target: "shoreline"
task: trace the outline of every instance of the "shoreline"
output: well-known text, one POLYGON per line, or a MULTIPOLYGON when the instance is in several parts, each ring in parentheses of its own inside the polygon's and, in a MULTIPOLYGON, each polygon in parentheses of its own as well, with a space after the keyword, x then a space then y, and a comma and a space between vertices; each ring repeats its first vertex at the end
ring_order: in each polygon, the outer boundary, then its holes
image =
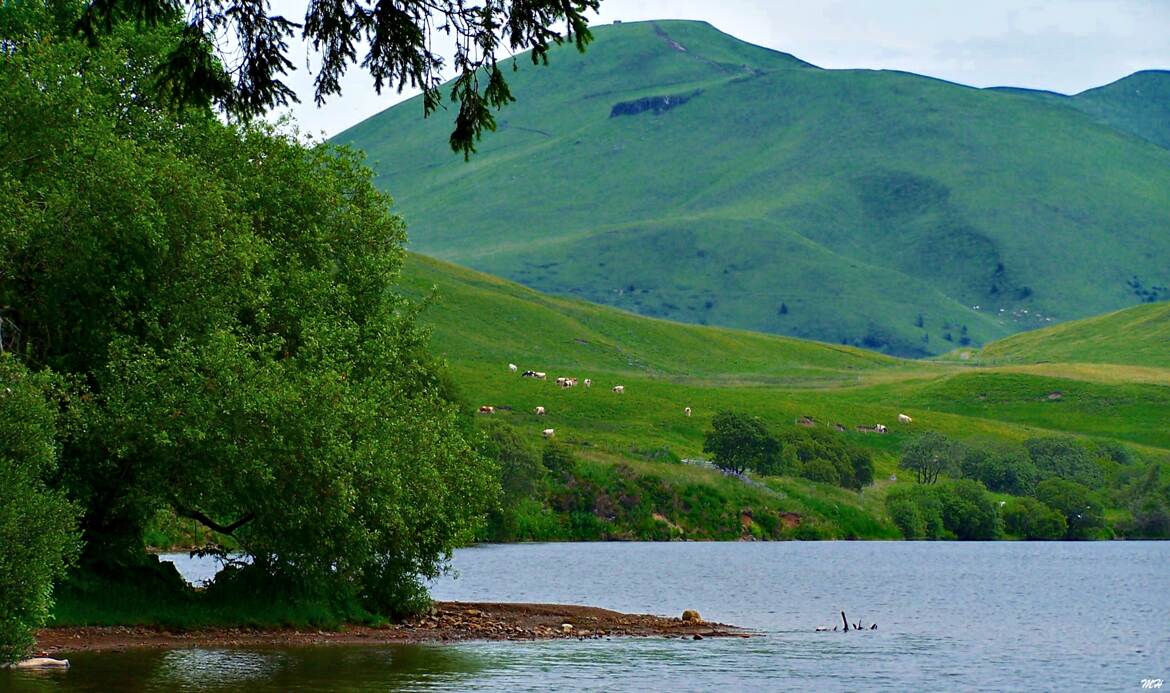
POLYGON ((437 602, 429 613, 383 627, 352 625, 333 631, 304 628, 247 628, 215 627, 181 631, 149 626, 95 626, 46 628, 39 631, 34 651, 37 656, 52 656, 64 653, 205 647, 286 646, 410 644, 477 641, 529 641, 559 639, 593 639, 615 637, 657 637, 703 639, 709 637, 752 637, 754 633, 737 627, 718 623, 644 614, 629 614, 593 607, 572 605, 518 603, 437 602))

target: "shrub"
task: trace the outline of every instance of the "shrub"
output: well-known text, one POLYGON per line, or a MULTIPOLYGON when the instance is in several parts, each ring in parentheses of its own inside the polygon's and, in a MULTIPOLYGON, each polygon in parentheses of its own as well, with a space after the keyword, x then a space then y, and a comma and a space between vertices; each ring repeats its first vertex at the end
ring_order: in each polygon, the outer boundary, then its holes
POLYGON ((1040 474, 1025 450, 1005 448, 978 448, 967 450, 960 465, 963 477, 979 481, 992 491, 1017 495, 1032 495, 1040 474))
POLYGON ((1004 527, 1008 533, 1024 539, 1035 540, 1056 540, 1065 538, 1067 530, 1067 523, 1063 515, 1035 498, 1022 497, 1009 500, 1003 510, 1004 527))
POLYGON ((959 540, 989 540, 998 538, 1000 534, 1000 520, 996 504, 983 485, 977 481, 961 479, 930 489, 942 508, 943 526, 959 540))
POLYGON ((1054 478, 1040 482, 1036 488, 1036 498, 1063 515, 1067 524, 1066 539, 1090 539, 1099 537, 1104 529, 1102 505, 1095 495, 1085 485, 1062 479, 1054 478))
POLYGON ((1091 456, 1088 448, 1074 438, 1060 436, 1028 439, 1025 443, 1032 461, 1044 478, 1057 478, 1075 482, 1091 488, 1098 488, 1103 485, 1104 479, 1101 469, 1091 456))

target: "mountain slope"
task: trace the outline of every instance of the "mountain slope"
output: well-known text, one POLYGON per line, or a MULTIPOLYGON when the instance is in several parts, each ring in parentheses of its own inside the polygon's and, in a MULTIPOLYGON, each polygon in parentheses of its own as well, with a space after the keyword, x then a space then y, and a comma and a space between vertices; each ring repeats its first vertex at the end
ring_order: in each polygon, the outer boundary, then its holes
POLYGON ((500 114, 500 131, 487 138, 469 164, 448 153, 446 118, 420 119, 417 99, 398 105, 335 137, 368 152, 380 185, 392 193, 409 225, 413 249, 498 274, 536 288, 678 320, 768 331, 913 355, 941 353, 961 344, 979 344, 1027 328, 1123 307, 1140 299, 1135 294, 1170 282, 1170 151, 1105 124, 1080 110, 1025 94, 969 88, 905 73, 818 69, 791 56, 737 41, 703 23, 666 21, 600 27, 587 54, 558 49, 546 68, 531 68, 522 56, 510 81, 518 101, 500 114))
MULTIPOLYGON (((1019 352, 1020 365, 973 366, 979 359, 958 363, 899 360, 862 349, 651 319, 572 299, 552 297, 488 275, 413 254, 408 259, 401 285, 406 294, 419 298, 435 293, 436 301, 421 314, 431 329, 434 351, 448 359, 458 387, 474 406, 489 404, 499 408, 498 414, 536 439, 543 428, 554 427, 559 438, 593 449, 617 451, 666 449, 679 456, 702 456, 702 438, 713 413, 726 409, 750 411, 775 428, 789 427, 798 416, 810 416, 825 426, 837 422, 847 430, 841 434, 892 457, 906 437, 928 429, 966 438, 1017 441, 1034 436, 1068 432, 1150 446, 1150 451, 1170 459, 1170 431, 1164 424, 1170 414, 1170 368, 1089 368, 1058 364, 1028 365, 1028 352, 1019 352), (562 375, 593 379, 593 388, 558 389, 551 380, 562 375), (507 364, 547 372, 550 381, 533 381, 508 371, 507 364), (888 424, 890 435, 878 436, 855 431, 857 425, 888 424), (899 412, 914 417, 912 425, 897 422, 899 412), (615 383, 627 386, 623 396, 609 391, 615 383), (533 415, 535 406, 546 406, 547 416, 533 415), (1047 396, 1054 391, 1063 394, 1056 402, 1047 396), (682 415, 687 405, 693 409, 693 417, 682 415)), ((1116 330, 1108 350, 1141 352, 1142 329, 1116 330)), ((1152 314, 1164 305, 1138 309, 1152 314)))
POLYGON ((1035 331, 1023 333, 987 345, 979 354, 980 360, 999 363, 1021 363, 1056 362, 1116 364, 1162 368, 1170 368, 1170 302, 1138 306, 1100 316, 1070 322, 1035 331))

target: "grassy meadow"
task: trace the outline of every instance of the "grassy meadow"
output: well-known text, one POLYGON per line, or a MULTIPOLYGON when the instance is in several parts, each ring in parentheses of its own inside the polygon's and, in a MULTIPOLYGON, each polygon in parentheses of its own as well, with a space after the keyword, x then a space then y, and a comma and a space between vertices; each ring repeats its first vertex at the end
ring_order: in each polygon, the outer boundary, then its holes
MULTIPOLYGON (((1129 366, 1099 368, 1057 364, 1016 362, 985 366, 983 353, 998 354, 995 344, 967 360, 909 361, 849 347, 725 329, 693 326, 652 319, 575 300, 548 296, 507 281, 417 255, 409 256, 403 286, 411 296, 435 298, 424 314, 436 351, 447 359, 458 388, 473 409, 486 404, 535 443, 545 428, 594 464, 623 466, 681 488, 693 483, 709 484, 723 495, 738 485, 742 504, 804 514, 830 527, 850 526, 829 536, 890 536, 880 500, 891 485, 913 483, 912 475, 895 476, 900 446, 912 435, 932 429, 969 443, 1020 443, 1029 438, 1066 434, 1092 440, 1119 442, 1154 460, 1170 461, 1170 371, 1153 356, 1129 366), (715 412, 728 409, 751 412, 775 431, 794 426, 802 415, 814 418, 820 427, 844 426, 843 436, 874 451, 877 483, 858 493, 787 476, 766 482, 783 494, 768 494, 708 469, 677 463, 679 459, 702 458, 703 437, 715 412), (553 381, 558 375, 592 379, 593 386, 561 389, 553 381), (507 364, 548 373, 547 382, 526 378, 509 371, 507 364), (889 434, 857 432, 857 425, 886 424, 889 434), (899 424, 899 412, 913 417, 912 424, 899 424), (534 415, 536 406, 546 407, 546 416, 534 415), (610 390, 624 384, 624 395, 610 390)), ((1014 338, 1032 338, 1037 355, 1060 350, 1098 329, 1098 318, 1014 338)), ((1137 345, 1149 335, 1138 316, 1163 310, 1166 306, 1142 306, 1111 317, 1133 328, 1111 330, 1117 343, 1133 344, 1134 354, 1146 353, 1137 345)))

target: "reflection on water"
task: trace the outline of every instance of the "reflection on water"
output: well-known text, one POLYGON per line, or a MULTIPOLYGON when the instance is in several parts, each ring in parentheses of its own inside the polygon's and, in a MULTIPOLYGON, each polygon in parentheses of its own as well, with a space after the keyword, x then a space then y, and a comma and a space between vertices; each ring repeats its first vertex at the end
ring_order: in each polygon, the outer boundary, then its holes
POLYGON ((559 544, 490 546, 457 551, 454 562, 459 578, 443 578, 432 587, 437 599, 581 603, 634 612, 677 614, 685 608, 697 608, 705 618, 752 627, 766 634, 759 638, 688 640, 647 639, 397 646, 348 646, 79 653, 71 670, 39 675, 0 671, 0 691, 165 691, 169 693, 238 691, 523 690, 577 689, 592 690, 830 689, 861 690, 1137 690, 1143 678, 1170 678, 1170 632, 1164 625, 1170 609, 1170 542, 1058 543, 972 543, 790 542, 784 543, 559 544), (816 626, 837 624, 844 608, 852 621, 877 622, 880 630, 851 634, 815 632, 816 626))
POLYGON ((473 676, 482 670, 483 664, 474 652, 440 645, 397 645, 380 647, 344 646, 248 649, 193 649, 166 651, 145 650, 103 653, 78 653, 69 657, 73 666, 64 672, 0 672, 0 690, 18 693, 47 691, 154 693, 221 693, 245 691, 363 692, 381 690, 425 690, 466 687, 473 676))
POLYGON ((243 683, 261 681, 272 678, 288 658, 280 652, 263 652, 236 650, 194 648, 166 652, 154 674, 155 678, 177 691, 197 691, 220 688, 243 687, 243 683))

